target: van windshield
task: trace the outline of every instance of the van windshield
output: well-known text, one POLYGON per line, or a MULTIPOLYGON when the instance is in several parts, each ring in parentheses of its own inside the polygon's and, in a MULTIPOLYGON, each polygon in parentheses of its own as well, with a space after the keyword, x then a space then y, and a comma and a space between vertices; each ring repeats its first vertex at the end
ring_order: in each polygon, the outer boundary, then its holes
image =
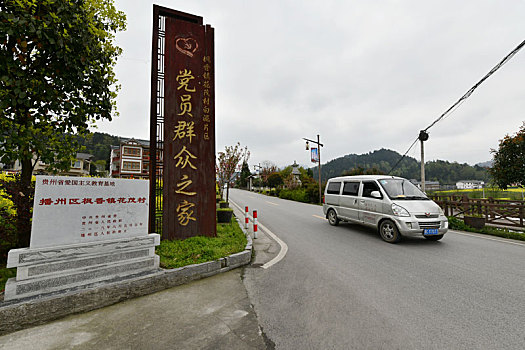
POLYGON ((390 199, 401 200, 430 200, 422 191, 409 181, 405 179, 380 179, 379 182, 389 197, 390 199))

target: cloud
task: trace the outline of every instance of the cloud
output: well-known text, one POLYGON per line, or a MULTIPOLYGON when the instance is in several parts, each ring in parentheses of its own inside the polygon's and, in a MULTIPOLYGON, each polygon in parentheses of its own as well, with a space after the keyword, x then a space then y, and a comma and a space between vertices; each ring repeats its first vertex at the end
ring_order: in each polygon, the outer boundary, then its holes
MULTIPOLYGON (((250 148, 254 164, 268 159, 279 165, 310 162, 301 137, 315 138, 318 133, 326 146, 322 149, 322 162, 350 153, 363 153, 386 147, 404 153, 420 130, 428 126, 523 39, 525 2, 516 0, 500 2, 486 0, 452 1, 334 1, 311 2, 287 0, 258 2, 234 0, 220 1, 181 1, 160 1, 161 5, 199 15, 215 28, 217 151, 238 141, 250 148)), ((525 52, 521 52, 488 80, 452 114, 430 130, 431 138, 426 144, 427 158, 473 163, 490 159, 489 152, 505 134, 516 132, 523 120, 522 113, 525 106, 523 83, 525 52)), ((149 138, 149 89, 152 1, 133 2, 120 0, 115 3, 128 14, 128 31, 116 37, 125 54, 118 64, 117 74, 123 88, 118 101, 121 117, 99 128, 113 134, 149 138)))

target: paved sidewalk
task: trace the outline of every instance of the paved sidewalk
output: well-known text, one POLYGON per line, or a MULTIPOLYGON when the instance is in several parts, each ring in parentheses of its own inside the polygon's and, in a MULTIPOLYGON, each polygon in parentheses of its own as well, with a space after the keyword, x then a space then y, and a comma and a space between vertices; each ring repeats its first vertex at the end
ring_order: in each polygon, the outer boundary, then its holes
POLYGON ((51 323, 16 332, 0 337, 0 349, 184 349, 267 349, 241 278, 242 268, 228 272, 150 295, 130 300, 101 309, 78 315, 73 315, 51 323))

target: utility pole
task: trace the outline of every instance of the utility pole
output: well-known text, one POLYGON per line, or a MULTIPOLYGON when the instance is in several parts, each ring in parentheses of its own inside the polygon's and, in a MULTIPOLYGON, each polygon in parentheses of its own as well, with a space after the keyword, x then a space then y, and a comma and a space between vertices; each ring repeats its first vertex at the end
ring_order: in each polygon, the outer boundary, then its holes
POLYGON ((421 189, 424 193, 426 189, 425 182, 425 169, 424 148, 424 141, 428 140, 429 136, 427 132, 423 130, 421 130, 418 139, 420 140, 421 148, 421 189))
POLYGON ((309 142, 311 142, 315 144, 317 144, 318 154, 318 168, 319 172, 318 176, 319 188, 319 203, 322 204, 322 198, 321 177, 321 154, 320 156, 321 151, 321 147, 324 145, 320 143, 320 137, 321 136, 317 135, 317 141, 308 139, 307 138, 303 138, 303 140, 306 140, 306 150, 309 150, 309 142))

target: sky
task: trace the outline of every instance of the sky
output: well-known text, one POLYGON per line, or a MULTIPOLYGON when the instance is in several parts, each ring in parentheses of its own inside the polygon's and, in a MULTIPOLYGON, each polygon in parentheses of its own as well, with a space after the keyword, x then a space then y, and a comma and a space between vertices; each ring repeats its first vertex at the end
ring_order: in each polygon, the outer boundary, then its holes
MULTIPOLYGON (((466 0, 462 1, 442 0, 359 0, 267 0, 263 1, 223 0, 115 0, 115 6, 127 14, 127 30, 117 35, 116 42, 124 51, 115 68, 121 87, 116 105, 120 115, 109 122, 99 122, 97 131, 125 137, 149 139, 149 115, 153 3, 199 16, 215 29, 216 151, 239 142, 250 150, 250 166, 268 161, 280 167, 296 162, 304 166, 313 166, 303 138, 315 139, 321 135, 321 163, 352 153, 361 154, 384 148, 404 154, 422 129, 426 128, 497 64, 504 57, 525 39, 525 0, 466 0)), ((525 48, 485 82, 456 110, 429 130, 430 139, 424 145, 426 161, 438 159, 474 165, 492 159, 490 150, 498 147, 499 140, 518 131, 525 119, 525 48)), ((419 160, 421 147, 417 144, 407 155, 419 160)))

